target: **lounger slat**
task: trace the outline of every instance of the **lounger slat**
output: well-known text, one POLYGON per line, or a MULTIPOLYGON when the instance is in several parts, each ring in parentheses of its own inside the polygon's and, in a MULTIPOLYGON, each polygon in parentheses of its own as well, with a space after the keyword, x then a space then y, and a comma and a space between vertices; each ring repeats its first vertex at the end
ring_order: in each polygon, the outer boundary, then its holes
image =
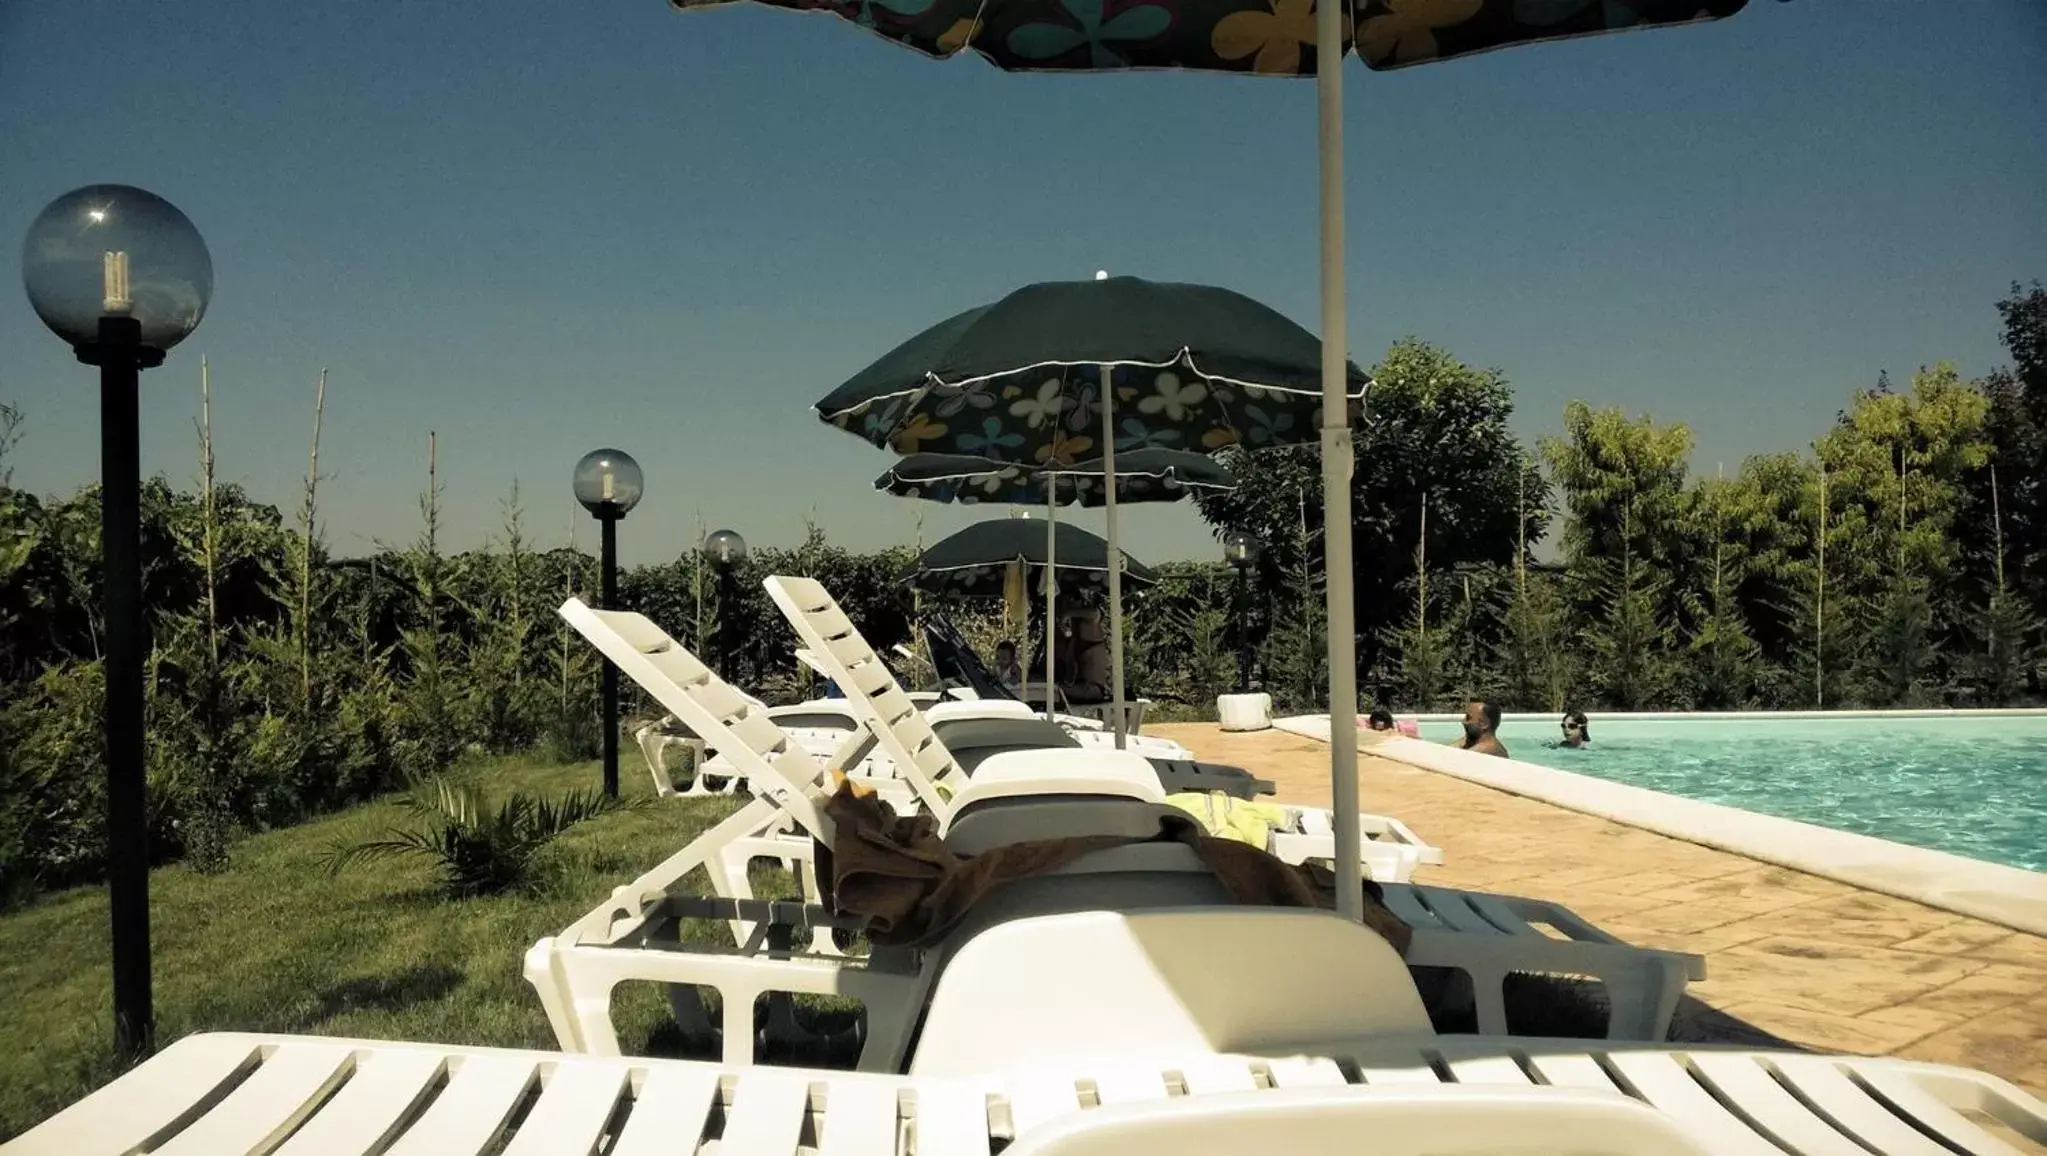
POLYGON ((1330 814, 1326 811, 1315 808, 1294 808, 1291 815, 1300 832, 1309 835, 1333 835, 1333 827, 1330 814))
POLYGON ((308 1121, 279 1148, 274 1156, 363 1156, 406 1121, 424 1093, 445 1068, 444 1056, 431 1051, 406 1049, 372 1053, 360 1060, 352 1078, 308 1121))
POLYGON ((1546 1084, 1612 1092, 1619 1090, 1610 1075, 1588 1054, 1574 1052, 1559 1054, 1531 1053, 1527 1059, 1546 1084))
POLYGON ((1495 1054, 1465 1058, 1449 1057, 1447 1062, 1456 1082, 1462 1084, 1491 1084, 1528 1085, 1534 1083, 1514 1059, 1508 1056, 1495 1054))
POLYGON ((1688 1060, 1701 1077, 1774 1140, 1803 1156, 1867 1156, 1867 1150, 1844 1135, 1793 1097, 1749 1055, 1702 1051, 1691 1055, 1688 1060))
POLYGON ((1418 930, 1431 930, 1444 928, 1444 921, 1422 904, 1415 892, 1415 886, 1408 884, 1387 884, 1382 886, 1384 904, 1404 923, 1418 930))
POLYGON ((1785 1056, 1771 1059, 1770 1064, 1798 1093, 1827 1116, 1837 1126, 1886 1156, 1952 1156, 1952 1152, 1900 1119, 1847 1078, 1831 1058, 1785 1056))
POLYGON ((976 1083, 949 1082, 919 1087, 916 1093, 914 1152, 919 1156, 989 1156, 990 1144, 986 1091, 976 1083))
POLYGON ((1081 1105, 1075 1080, 1069 1075, 1033 1071, 1005 1081, 1005 1091, 1014 1132, 1019 1136, 1051 1119, 1079 1110, 1081 1105))
POLYGON ((1144 1065, 1108 1066, 1096 1070, 1093 1075, 1100 1103, 1106 1105, 1165 1099, 1168 1095, 1162 1072, 1155 1067, 1144 1065))
POLYGON ((1783 1156, 1776 1146, 1761 1139, 1707 1091, 1670 1053, 1615 1051, 1607 1059, 1638 1095, 1652 1106, 1679 1121, 1688 1134, 1713 1138, 1714 1150, 1742 1156, 1783 1156))
POLYGON ((1282 1088, 1343 1086, 1348 1083, 1341 1069, 1333 1060, 1323 1057, 1280 1057, 1269 1060, 1267 1065, 1275 1085, 1282 1088))
POLYGON ((499 1132, 522 1096, 538 1075, 532 1059, 510 1056, 464 1056, 452 1072, 447 1087, 384 1156, 472 1156, 483 1149, 499 1132))
POLYGON ((1180 1063, 1178 1068, 1189 1095, 1203 1095, 1237 1092, 1248 1092, 1256 1090, 1257 1084, 1250 1067, 1242 1060, 1219 1057, 1202 1057, 1180 1063))
POLYGON ((1541 939, 1549 938, 1518 915, 1511 907, 1497 896, 1472 892, 1466 894, 1473 909, 1502 931, 1510 935, 1529 936, 1541 939))
POLYGON ((1358 1068, 1361 1079, 1366 1085, 1436 1085, 1444 1082, 1425 1056, 1415 1055, 1411 1061, 1403 1062, 1389 1058, 1384 1060, 1374 1059, 1370 1062, 1359 1061, 1358 1068))
POLYGON ((1435 911, 1444 924, 1457 932, 1497 935, 1504 933, 1471 907, 1466 894, 1430 887, 1417 886, 1415 890, 1420 899, 1435 911))
POLYGON ((212 1110, 156 1150, 166 1156, 214 1156, 219 1153, 266 1150, 311 1115, 335 1086, 352 1074, 353 1056, 349 1049, 325 1045, 293 1043, 282 1046, 212 1110))
POLYGON ((246 1067, 255 1064, 258 1044, 240 1036, 189 1037, 172 1045, 150 1063, 123 1076, 92 1097, 72 1105, 39 1126, 34 1133, 42 1151, 53 1153, 127 1152, 138 1148, 172 1125, 246 1067))
POLYGON ((546 1080, 539 1098, 520 1125, 502 1156, 553 1156, 560 1153, 582 1153, 594 1150, 625 1089, 630 1070, 615 1061, 590 1062, 564 1059, 546 1080))
POLYGON ((1911 1116, 1916 1123, 1935 1132, 1948 1142, 1975 1156, 2020 1156, 2018 1151, 1975 1124, 1920 1086, 1908 1076, 1885 1067, 1882 1061, 1856 1065, 1856 1075, 1898 1110, 1911 1116))
POLYGON ((662 1067, 649 1070, 636 1091, 632 1109, 609 1156, 672 1156, 696 1151, 718 1091, 719 1076, 713 1070, 662 1067))
POLYGON ((871 1081, 841 1080, 828 1083, 825 1093, 825 1106, 820 1118, 818 1156, 895 1156, 900 1145, 899 1093, 895 1087, 871 1081))
POLYGON ((749 1156, 795 1156, 809 1105, 809 1081, 757 1068, 748 1071, 738 1082, 726 1120, 721 1146, 722 1151, 749 1156))

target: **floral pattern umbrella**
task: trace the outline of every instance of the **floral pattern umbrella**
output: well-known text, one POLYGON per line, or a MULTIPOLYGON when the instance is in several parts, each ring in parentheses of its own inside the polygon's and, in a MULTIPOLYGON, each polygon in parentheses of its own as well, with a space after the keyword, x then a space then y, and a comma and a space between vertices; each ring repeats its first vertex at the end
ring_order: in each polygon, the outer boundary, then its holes
MULTIPOLYGON (((1068 465, 1103 454, 1102 383, 1105 373, 1113 387, 1115 450, 1174 449, 1207 453, 1232 445, 1260 448, 1313 441, 1321 420, 1320 343, 1312 333, 1262 303, 1226 289, 1120 277, 1031 285, 942 321, 898 346, 815 404, 824 421, 900 454, 956 453, 1029 466, 1068 465)), ((1360 413, 1369 378, 1351 363, 1347 391, 1354 419, 1360 413)))
MULTIPOLYGON (((1105 504, 1106 490, 1102 483, 1105 465, 1099 457, 1064 468, 1032 468, 969 455, 919 454, 902 459, 874 481, 875 488, 898 496, 966 505, 990 502, 1033 505, 1077 503, 1092 508, 1105 504)), ((1237 485, 1234 476, 1208 456, 1181 451, 1142 449, 1118 455, 1116 466, 1118 503, 1175 502, 1199 490, 1232 490, 1237 485)))
MULTIPOLYGON (((1085 589, 1101 589, 1107 580, 1109 553, 1107 543, 1100 537, 1069 523, 1056 523, 1056 541, 1048 544, 1047 523, 1021 517, 992 519, 969 526, 926 549, 906 575, 911 584, 926 592, 990 598, 1003 596, 1004 573, 1012 563, 1031 567, 1034 580, 1042 580, 1042 568, 1051 558, 1061 586, 1073 594, 1085 589)), ((1143 586, 1155 584, 1157 576, 1140 562, 1123 553, 1123 581, 1143 586)))
MULTIPOLYGON (((964 504, 994 501, 1047 505, 1044 563, 1058 569, 1057 531, 1067 529, 1055 520, 1058 505, 1078 503, 1090 507, 1107 505, 1112 489, 1103 483, 1113 467, 1102 457, 1067 467, 1033 468, 965 455, 917 454, 903 459, 875 481, 876 488, 901 496, 964 504)), ((1208 456, 1184 451, 1147 448, 1118 456, 1113 465, 1116 502, 1176 502, 1199 490, 1235 489, 1235 477, 1208 456)), ((1047 628, 1044 687, 1047 719, 1055 714, 1056 631, 1047 628)), ((1120 635, 1121 588, 1110 589, 1111 638, 1120 635)), ((1056 622, 1057 581, 1044 585, 1046 623, 1056 622)), ((1121 712, 1120 690, 1112 694, 1112 709, 1121 712)), ((1112 679, 1113 687, 1120 688, 1122 679, 1112 679)))
MULTIPOLYGON (((1093 71, 1141 69, 1181 69, 1307 77, 1317 70, 1314 0, 758 0, 774 7, 830 13, 904 46, 940 59, 972 50, 1006 71, 1093 71)), ((1723 18, 1743 9, 1748 0, 1349 0, 1343 11, 1344 46, 1375 70, 1389 70, 1537 41, 1723 18)), ((733 0, 670 0, 677 9, 714 8, 733 0)))

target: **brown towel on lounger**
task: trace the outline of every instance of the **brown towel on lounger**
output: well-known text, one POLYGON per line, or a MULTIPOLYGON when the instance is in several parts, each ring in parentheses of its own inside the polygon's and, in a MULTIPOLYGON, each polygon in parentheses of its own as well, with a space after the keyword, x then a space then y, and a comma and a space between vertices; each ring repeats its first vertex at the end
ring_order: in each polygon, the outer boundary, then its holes
MULTIPOLYGON (((870 941, 880 946, 923 946, 939 940, 961 920, 977 899, 1003 882, 1051 872, 1085 854, 1142 841, 1119 836, 1093 836, 1023 842, 999 847, 969 858, 946 850, 928 813, 899 817, 873 793, 843 783, 827 800, 825 810, 837 830, 831 848, 821 848, 820 874, 827 908, 866 920, 870 941)), ((1325 869, 1293 867, 1245 843, 1210 837, 1189 815, 1163 815, 1156 840, 1186 842, 1236 902, 1248 905, 1334 909, 1334 876, 1325 869)), ((1404 954, 1412 931, 1382 904, 1383 892, 1369 879, 1365 881, 1365 922, 1404 954)))

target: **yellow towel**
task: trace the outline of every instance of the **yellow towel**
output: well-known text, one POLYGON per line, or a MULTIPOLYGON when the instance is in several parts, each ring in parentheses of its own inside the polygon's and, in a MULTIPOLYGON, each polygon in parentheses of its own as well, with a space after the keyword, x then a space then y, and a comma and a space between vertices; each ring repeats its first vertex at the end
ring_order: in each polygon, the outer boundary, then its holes
POLYGON ((1263 849, 1268 845, 1272 831, 1288 826, 1288 816, 1284 808, 1276 804, 1248 801, 1212 792, 1187 792, 1167 796, 1166 803, 1192 815, 1211 836, 1240 842, 1263 849))

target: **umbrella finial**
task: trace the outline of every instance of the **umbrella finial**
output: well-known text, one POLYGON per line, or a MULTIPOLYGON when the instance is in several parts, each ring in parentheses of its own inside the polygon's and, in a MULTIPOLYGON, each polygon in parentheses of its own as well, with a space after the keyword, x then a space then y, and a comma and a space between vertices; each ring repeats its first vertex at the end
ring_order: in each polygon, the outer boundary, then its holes
POLYGON ((1095 274, 1095 280, 1100 281, 1105 280, 1109 278, 1109 273, 1105 270, 1097 270, 1095 274))

